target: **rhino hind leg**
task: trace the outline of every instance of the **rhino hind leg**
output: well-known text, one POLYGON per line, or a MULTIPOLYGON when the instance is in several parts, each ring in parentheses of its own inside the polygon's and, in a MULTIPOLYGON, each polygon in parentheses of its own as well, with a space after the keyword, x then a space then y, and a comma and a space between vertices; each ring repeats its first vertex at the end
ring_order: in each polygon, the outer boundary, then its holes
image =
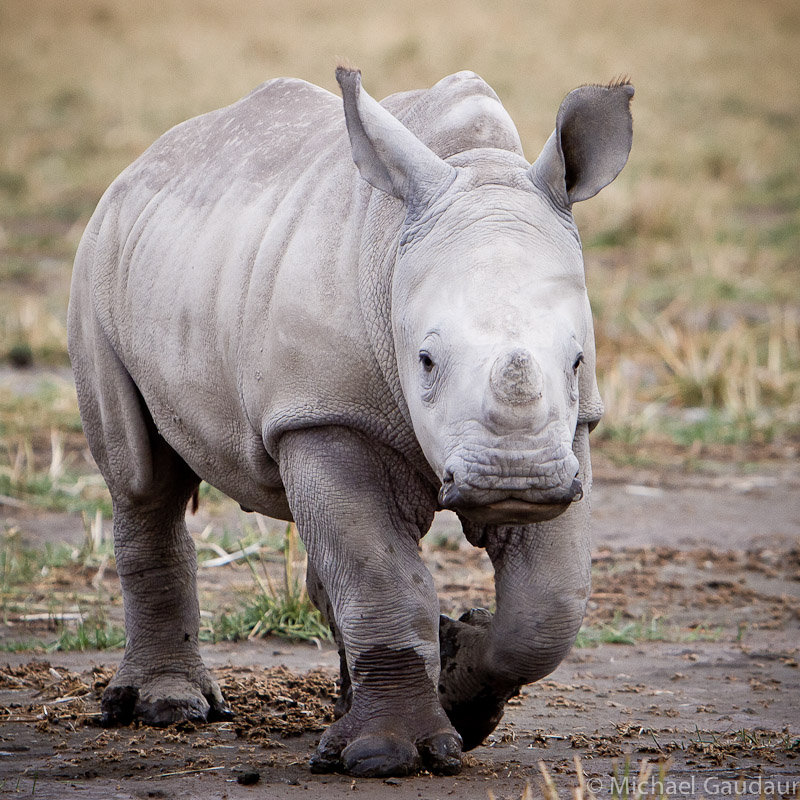
POLYGON ((123 660, 101 699, 102 725, 125 725, 135 720, 148 725, 163 726, 181 721, 204 722, 230 718, 232 714, 220 690, 203 663, 199 651, 199 608, 196 589, 196 560, 193 543, 185 525, 183 517, 188 496, 169 494, 144 508, 115 500, 114 536, 117 567, 121 579, 127 639, 123 660))
POLYGON ((196 475, 159 435, 139 391, 97 325, 78 313, 74 315, 69 344, 83 422, 90 448, 111 492, 114 512, 114 542, 117 571, 121 581, 127 639, 124 656, 101 701, 103 725, 127 724, 134 720, 159 726, 182 720, 197 721, 229 717, 231 713, 217 685, 202 662, 199 651, 199 608, 196 586, 196 553, 184 521, 186 507, 200 482, 196 475))

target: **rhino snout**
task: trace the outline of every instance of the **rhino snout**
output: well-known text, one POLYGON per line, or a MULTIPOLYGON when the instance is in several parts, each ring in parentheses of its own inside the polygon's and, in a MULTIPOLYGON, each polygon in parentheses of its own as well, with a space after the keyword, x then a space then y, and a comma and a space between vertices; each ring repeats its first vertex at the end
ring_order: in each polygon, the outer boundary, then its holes
POLYGON ((525 489, 519 480, 509 481, 510 487, 502 487, 498 480, 498 488, 478 488, 457 482, 452 473, 446 470, 439 493, 439 501, 443 507, 457 509, 473 505, 482 505, 504 499, 513 498, 532 503, 568 503, 580 501, 584 495, 581 481, 576 475, 566 488, 541 489, 535 488, 525 489))
POLYGON ((490 374, 490 384, 493 394, 501 403, 514 406, 528 405, 541 398, 544 384, 543 376, 539 366, 529 351, 524 348, 519 347, 497 358, 492 367, 490 374))
POLYGON ((581 500, 583 496, 583 486, 577 475, 577 466, 564 463, 559 472, 564 478, 560 481, 557 476, 527 475, 503 475, 482 473, 476 474, 467 464, 450 462, 445 468, 439 495, 441 507, 456 511, 475 521, 498 524, 524 524, 543 521, 557 516, 567 509, 571 503, 581 500), (565 467, 571 471, 565 473, 565 467))

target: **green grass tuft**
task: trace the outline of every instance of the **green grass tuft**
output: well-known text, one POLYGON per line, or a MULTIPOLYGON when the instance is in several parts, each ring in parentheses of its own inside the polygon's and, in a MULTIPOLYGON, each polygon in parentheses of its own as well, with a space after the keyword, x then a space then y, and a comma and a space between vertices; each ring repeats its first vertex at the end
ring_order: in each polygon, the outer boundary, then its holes
POLYGON ((80 551, 75 548, 62 544, 45 543, 44 549, 30 549, 22 546, 16 528, 3 533, 0 545, 0 594, 4 597, 16 587, 33 581, 40 578, 52 568, 63 567, 75 562, 80 551))
POLYGON ((604 644, 613 644, 634 645, 641 642, 654 641, 682 642, 705 641, 717 641, 722 634, 722 629, 718 627, 710 628, 703 626, 684 628, 666 623, 658 617, 644 617, 635 620, 623 621, 621 613, 617 613, 611 622, 602 624, 598 626, 584 625, 579 632, 574 647, 579 648, 594 647, 604 644))
POLYGON ((55 642, 46 645, 45 649, 49 652, 56 652, 117 649, 125 647, 126 637, 124 629, 105 620, 101 612, 96 619, 78 621, 74 628, 66 624, 60 625, 58 633, 58 637, 55 642))
POLYGON ((309 599, 305 587, 306 558, 305 554, 300 558, 300 542, 294 525, 288 525, 284 539, 283 584, 277 588, 267 572, 265 563, 260 561, 263 575, 259 573, 251 556, 246 557, 253 581, 253 592, 246 595, 242 609, 219 614, 201 633, 201 639, 214 642, 225 640, 233 641, 273 635, 295 640, 318 641, 331 639, 330 631, 322 616, 309 599))

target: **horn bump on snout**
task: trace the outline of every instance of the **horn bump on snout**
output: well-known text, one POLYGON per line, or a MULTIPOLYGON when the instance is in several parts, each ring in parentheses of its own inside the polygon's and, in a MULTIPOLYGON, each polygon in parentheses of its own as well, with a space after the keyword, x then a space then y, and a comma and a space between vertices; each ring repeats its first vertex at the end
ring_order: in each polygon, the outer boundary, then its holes
POLYGON ((515 406, 527 405, 541 398, 543 386, 543 377, 540 369, 530 352, 523 348, 517 348, 501 356, 493 364, 490 375, 490 385, 493 393, 497 399, 503 403, 515 406))

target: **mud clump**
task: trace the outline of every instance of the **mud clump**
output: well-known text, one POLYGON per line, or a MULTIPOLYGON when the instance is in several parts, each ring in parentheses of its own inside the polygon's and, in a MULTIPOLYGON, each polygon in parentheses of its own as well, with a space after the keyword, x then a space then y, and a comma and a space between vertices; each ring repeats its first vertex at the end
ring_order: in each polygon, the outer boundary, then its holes
POLYGON ((271 733, 284 737, 297 736, 304 733, 322 731, 333 719, 334 701, 337 695, 336 681, 331 675, 321 670, 312 671, 303 675, 298 675, 281 666, 260 672, 251 671, 244 674, 242 669, 224 669, 217 672, 220 688, 234 711, 234 727, 237 737, 263 742, 269 739, 271 733))
POLYGON ((103 690, 113 674, 113 669, 95 666, 85 673, 77 673, 61 668, 55 668, 47 661, 33 661, 17 667, 6 666, 0 670, 0 689, 3 699, 0 709, 0 722, 26 722, 35 724, 37 731, 45 732, 62 723, 71 729, 91 723, 99 717, 99 701, 103 690))

